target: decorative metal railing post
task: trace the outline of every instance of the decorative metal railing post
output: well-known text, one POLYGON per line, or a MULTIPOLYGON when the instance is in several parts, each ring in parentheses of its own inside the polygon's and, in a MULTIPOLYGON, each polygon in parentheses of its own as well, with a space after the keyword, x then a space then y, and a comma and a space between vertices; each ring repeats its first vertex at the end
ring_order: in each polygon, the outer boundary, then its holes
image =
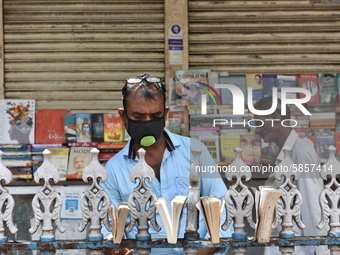
MULTIPOLYGON (((199 212, 196 205, 200 200, 200 184, 201 178, 200 171, 196 171, 196 167, 200 165, 200 156, 202 152, 199 148, 195 148, 191 151, 192 155, 192 162, 190 167, 189 184, 187 202, 187 213, 185 238, 189 240, 195 240, 199 239, 198 229, 199 225, 199 212)), ((187 255, 194 255, 198 253, 198 248, 193 247, 191 248, 186 248, 185 251, 187 255)))
POLYGON ((2 185, 2 180, 7 184, 11 182, 12 180, 12 174, 10 170, 5 166, 4 166, 2 162, 2 157, 3 153, 0 149, 0 208, 5 208, 5 210, 0 210, 0 242, 5 242, 7 241, 7 237, 5 235, 5 228, 4 224, 5 222, 9 230, 12 234, 15 234, 18 230, 14 224, 13 223, 13 216, 12 218, 15 202, 13 197, 2 185))
MULTIPOLYGON (((150 187, 146 183, 146 179, 150 183, 154 181, 155 175, 154 170, 146 163, 145 158, 146 151, 142 148, 138 150, 139 161, 135 167, 131 170, 130 175, 130 181, 136 184, 136 179, 140 180, 138 185, 130 195, 128 201, 128 205, 130 209, 130 222, 126 229, 127 232, 130 232, 135 224, 138 223, 138 232, 136 236, 137 241, 146 241, 151 239, 151 235, 148 231, 149 228, 148 221, 150 221, 155 231, 159 232, 161 229, 156 220, 156 208, 155 203, 157 200, 157 198, 150 187)), ((147 249, 137 248, 137 254, 149 254, 151 250, 147 249)))
MULTIPOLYGON (((340 237, 340 221, 339 217, 340 213, 340 209, 338 206, 340 199, 340 185, 336 178, 337 174, 340 174, 340 163, 336 160, 335 155, 336 149, 333 145, 328 148, 329 152, 329 157, 326 163, 321 167, 320 174, 323 179, 326 180, 328 176, 331 177, 329 181, 325 186, 319 197, 320 204, 322 213, 322 218, 317 226, 321 231, 329 221, 330 228, 328 234, 329 237, 340 237)), ((340 247, 335 245, 329 245, 329 249, 331 250, 331 255, 336 255, 340 254, 340 247)))
POLYGON ((55 240, 55 237, 53 233, 53 223, 54 221, 57 227, 60 232, 65 232, 65 228, 61 224, 60 219, 60 215, 62 204, 61 197, 53 187, 51 186, 50 181, 51 179, 56 184, 59 180, 59 173, 57 169, 50 163, 50 156, 51 152, 46 149, 43 152, 43 157, 44 159, 42 165, 35 171, 34 176, 34 181, 39 184, 40 181, 43 180, 45 184, 43 186, 34 197, 32 201, 32 206, 34 214, 34 224, 29 230, 30 233, 35 233, 42 220, 42 234, 40 237, 40 242, 50 242, 55 240))
POLYGON ((103 240, 103 236, 101 233, 101 222, 102 220, 108 231, 112 231, 110 224, 108 220, 107 209, 110 203, 110 200, 107 194, 104 190, 100 185, 100 181, 105 182, 108 178, 106 169, 100 164, 98 158, 99 150, 95 148, 91 149, 92 159, 90 163, 83 171, 82 178, 84 182, 92 182, 90 186, 86 190, 83 194, 80 199, 80 205, 82 210, 83 218, 82 223, 77 230, 80 232, 84 231, 85 227, 90 223, 90 231, 88 237, 88 241, 99 241, 103 240))
MULTIPOLYGON (((275 216, 273 227, 276 227, 278 224, 280 219, 282 219, 282 224, 281 222, 282 229, 280 232, 280 238, 291 238, 295 237, 295 233, 293 231, 293 219, 296 223, 300 230, 306 228, 301 219, 302 196, 298 189, 291 181, 291 177, 294 176, 294 180, 297 180, 299 177, 299 171, 291 172, 292 167, 294 164, 290 157, 291 153, 291 148, 285 146, 283 149, 284 154, 284 158, 282 162, 277 166, 275 171, 274 176, 278 181, 282 180, 282 184, 278 187, 282 194, 276 205, 275 216), (284 180, 281 178, 284 177, 284 180)), ((282 246, 280 249, 281 253, 287 255, 292 254, 294 250, 294 247, 286 247, 282 246)))
MULTIPOLYGON (((245 177, 245 181, 249 181, 251 178, 251 171, 241 171, 241 169, 247 169, 247 165, 243 161, 241 158, 242 149, 238 147, 234 149, 236 157, 229 167, 225 174, 226 180, 232 181, 232 177, 236 177, 236 182, 234 185, 230 186, 224 198, 227 212, 227 217, 224 224, 222 226, 222 230, 227 230, 234 219, 234 233, 231 234, 234 239, 246 239, 247 237, 245 230, 244 218, 246 219, 251 227, 255 229, 255 224, 252 218, 252 209, 254 204, 254 200, 253 196, 249 190, 247 186, 242 183, 242 177, 245 177)), ((234 253, 240 255, 245 254, 248 248, 233 248, 234 253)))

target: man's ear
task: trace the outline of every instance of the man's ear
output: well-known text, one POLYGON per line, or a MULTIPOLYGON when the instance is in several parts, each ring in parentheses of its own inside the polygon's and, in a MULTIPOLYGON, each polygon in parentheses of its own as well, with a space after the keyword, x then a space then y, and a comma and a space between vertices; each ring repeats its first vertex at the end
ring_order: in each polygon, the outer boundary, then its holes
POLYGON ((123 121, 124 125, 126 120, 125 116, 125 112, 123 108, 119 108, 118 111, 118 113, 123 121))

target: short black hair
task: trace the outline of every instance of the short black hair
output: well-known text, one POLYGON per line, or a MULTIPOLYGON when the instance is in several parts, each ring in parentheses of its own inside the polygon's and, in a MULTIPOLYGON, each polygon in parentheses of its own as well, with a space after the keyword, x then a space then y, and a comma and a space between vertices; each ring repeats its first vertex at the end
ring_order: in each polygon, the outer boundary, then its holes
POLYGON ((146 98, 147 99, 151 100, 155 100, 157 95, 161 94, 162 96, 163 94, 164 101, 164 105, 165 107, 166 99, 166 86, 161 79, 161 78, 150 76, 147 72, 142 75, 138 76, 134 78, 127 79, 123 88, 122 89, 122 95, 123 107, 126 108, 127 102, 126 104, 126 100, 128 97, 132 92, 133 91, 138 89, 141 93, 141 96, 146 98), (127 82, 131 79, 139 79, 142 81, 135 83, 131 83, 127 82), (159 79, 159 81, 155 82, 150 82, 147 80, 151 78, 156 78, 155 80, 159 79))
MULTIPOLYGON (((254 106, 255 109, 260 110, 267 110, 271 108, 273 104, 273 97, 264 97, 257 101, 255 105, 254 106)), ((286 113, 285 115, 281 115, 281 101, 278 97, 277 99, 277 106, 275 110, 275 112, 279 114, 281 116, 282 120, 289 119, 290 119, 291 115, 291 111, 287 104, 286 107, 286 113)))

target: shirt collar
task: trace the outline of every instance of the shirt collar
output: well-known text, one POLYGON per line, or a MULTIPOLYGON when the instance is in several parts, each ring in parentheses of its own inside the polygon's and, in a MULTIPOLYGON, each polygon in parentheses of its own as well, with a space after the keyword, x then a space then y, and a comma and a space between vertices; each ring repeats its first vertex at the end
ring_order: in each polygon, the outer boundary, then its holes
MULTIPOLYGON (((171 152, 177 148, 174 147, 177 147, 180 143, 176 136, 170 132, 166 130, 164 130, 163 135, 164 133, 166 144, 166 148, 167 148, 169 152, 171 152)), ((134 148, 134 143, 132 138, 130 138, 127 145, 123 149, 123 154, 125 155, 130 159, 134 159, 136 158, 136 154, 134 148)))
POLYGON ((281 163, 284 158, 284 154, 282 149, 286 147, 293 149, 294 146, 299 136, 298 135, 295 130, 292 129, 284 144, 284 145, 281 150, 276 159, 276 164, 281 163))

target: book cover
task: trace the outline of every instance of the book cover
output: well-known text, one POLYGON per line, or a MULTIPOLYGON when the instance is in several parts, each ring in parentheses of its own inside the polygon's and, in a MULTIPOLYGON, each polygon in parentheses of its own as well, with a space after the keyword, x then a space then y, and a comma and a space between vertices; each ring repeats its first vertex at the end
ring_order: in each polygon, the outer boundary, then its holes
POLYGON ((92 131, 92 142, 103 142, 104 140, 104 123, 103 114, 101 113, 93 113, 92 115, 91 113, 92 131))
POLYGON ((240 144, 242 151, 241 153, 242 159, 247 165, 259 165, 261 154, 261 139, 258 135, 254 134, 249 134, 245 135, 240 135, 240 144))
POLYGON ((92 159, 92 156, 90 152, 92 148, 90 147, 71 147, 70 149, 68 166, 66 178, 69 179, 82 179, 82 174, 84 169, 88 166, 92 159))
POLYGON ((77 141, 76 132, 76 115, 74 114, 65 114, 64 117, 64 126, 65 142, 68 143, 73 143, 77 141))
POLYGON ((332 145, 336 148, 334 136, 334 131, 317 131, 315 132, 316 140, 316 150, 321 162, 322 163, 326 162, 329 156, 329 154, 328 147, 332 145))
POLYGON ((91 120, 91 114, 89 113, 76 113, 76 130, 77 142, 91 142, 92 131, 91 120))
POLYGON ((320 102, 321 104, 326 103, 337 103, 338 101, 338 92, 337 75, 335 74, 325 74, 319 73, 318 76, 319 85, 320 89, 320 102))
MULTIPOLYGON (((228 84, 233 85, 241 89, 243 93, 245 102, 246 105, 247 99, 247 89, 245 76, 240 75, 236 76, 237 75, 229 76, 223 76, 222 73, 219 77, 219 83, 222 84, 228 84)), ((229 89, 226 89, 220 88, 220 93, 223 105, 233 104, 233 100, 232 95, 229 89)))
POLYGON ((247 88, 252 88, 253 90, 252 97, 254 103, 255 100, 255 102, 260 99, 263 98, 263 85, 262 74, 245 74, 247 88))
POLYGON ((53 166, 58 170, 60 178, 60 181, 66 181, 66 177, 68 165, 69 154, 70 148, 45 148, 47 149, 51 152, 50 157, 50 161, 53 166))
POLYGON ((121 118, 118 114, 114 114, 104 113, 104 142, 121 142, 123 141, 124 131, 124 126, 123 122, 121 118))
MULTIPOLYGON (((297 86, 296 81, 296 76, 281 75, 277 75, 275 86, 277 88, 278 94, 278 98, 282 99, 281 98, 281 88, 284 87, 295 87, 297 86)), ((285 97, 289 99, 293 99, 297 98, 297 97, 296 93, 287 93, 285 97)))
MULTIPOLYGON (((311 94, 311 98, 307 104, 319 104, 320 102, 320 94, 318 82, 318 74, 307 74, 301 73, 297 75, 298 81, 298 86, 305 89, 309 90, 311 94)), ((300 98, 304 98, 304 95, 300 94, 300 98)))
POLYGON ((19 100, 12 99, 8 100, 0 100, 0 143, 9 144, 33 144, 35 136, 35 100, 19 100))
POLYGON ((70 113, 70 111, 65 109, 40 109, 36 111, 35 143, 65 143, 64 124, 64 115, 70 113))
POLYGON ((210 87, 212 87, 208 90, 211 92, 211 96, 209 98, 209 105, 222 105, 223 103, 221 96, 221 89, 219 88, 215 88, 216 83, 217 84, 220 84, 220 77, 224 77, 229 76, 229 72, 208 72, 208 82, 210 87))
POLYGON ((201 105, 201 97, 202 93, 206 93, 209 88, 207 73, 211 70, 203 69, 205 70, 177 70, 175 74, 176 78, 176 105, 180 106, 193 105, 201 105))
POLYGON ((279 147, 273 142, 265 143, 262 138, 261 141, 261 154, 260 163, 272 165, 275 165, 275 161, 280 151, 279 147))
POLYGON ((221 135, 220 138, 220 142, 221 162, 230 163, 232 162, 235 157, 234 149, 237 147, 240 147, 240 135, 221 135))
POLYGON ((339 157, 340 155, 340 131, 335 130, 337 131, 334 132, 335 144, 336 152, 336 156, 339 157))
POLYGON ((262 75, 263 91, 263 97, 271 97, 272 95, 272 88, 275 87, 276 80, 277 76, 276 74, 264 74, 262 75))
POLYGON ((219 140, 219 136, 199 136, 198 139, 205 145, 209 152, 212 157, 216 163, 219 162, 220 162, 220 149, 219 140))

